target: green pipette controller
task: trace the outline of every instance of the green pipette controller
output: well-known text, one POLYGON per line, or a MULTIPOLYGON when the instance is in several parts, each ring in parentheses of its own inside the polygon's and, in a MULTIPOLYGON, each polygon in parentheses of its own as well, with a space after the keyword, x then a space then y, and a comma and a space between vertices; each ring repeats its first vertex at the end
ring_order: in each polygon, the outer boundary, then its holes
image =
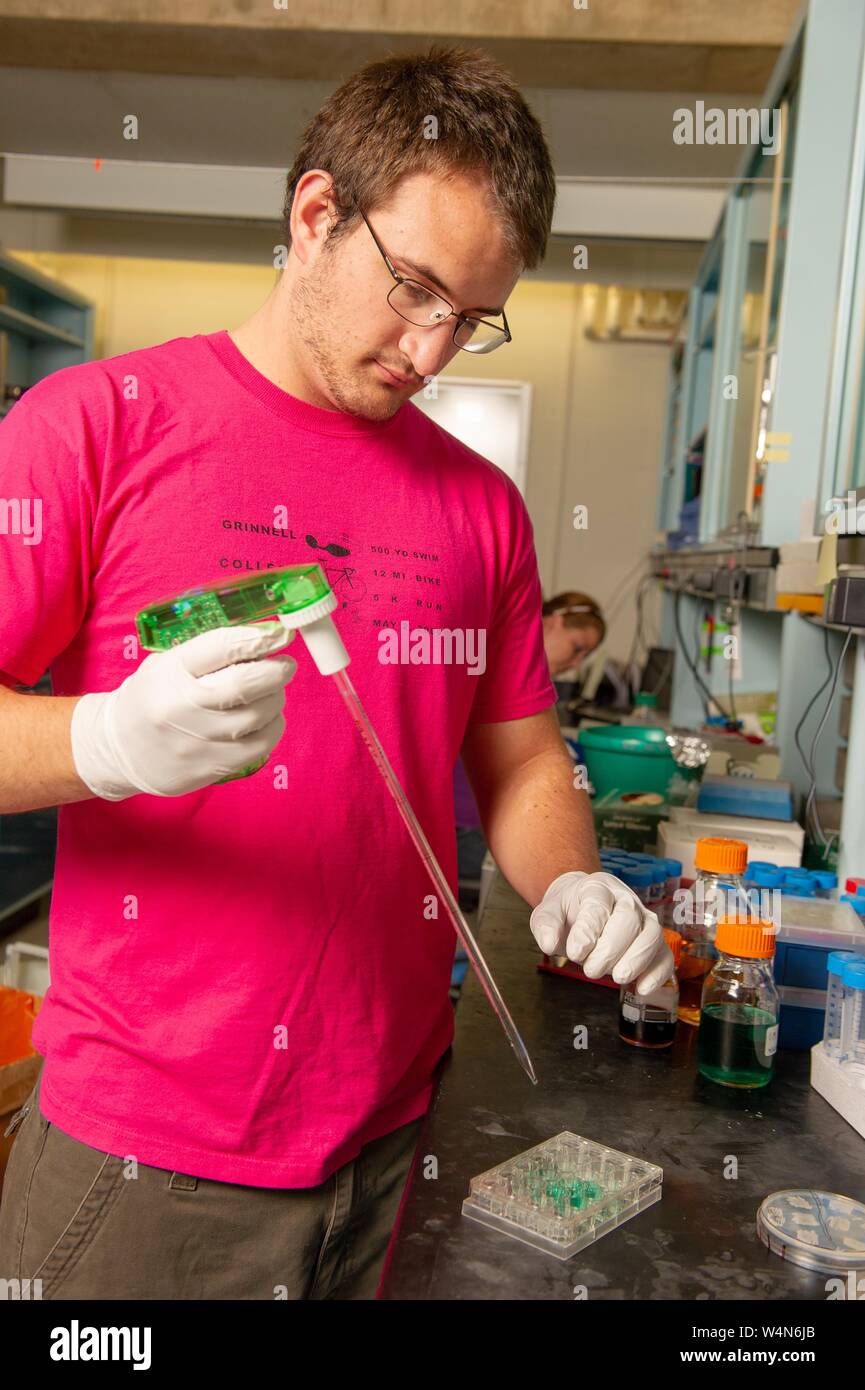
MULTIPOLYGON (((164 651, 201 633, 220 627, 248 624, 278 616, 286 619, 286 626, 299 631, 320 673, 330 676, 346 667, 351 661, 330 615, 339 603, 318 563, 277 568, 234 582, 190 589, 177 596, 150 605, 137 614, 135 621, 141 647, 148 651, 164 651)), ((266 759, 220 780, 229 781, 250 775, 264 766, 266 759)))

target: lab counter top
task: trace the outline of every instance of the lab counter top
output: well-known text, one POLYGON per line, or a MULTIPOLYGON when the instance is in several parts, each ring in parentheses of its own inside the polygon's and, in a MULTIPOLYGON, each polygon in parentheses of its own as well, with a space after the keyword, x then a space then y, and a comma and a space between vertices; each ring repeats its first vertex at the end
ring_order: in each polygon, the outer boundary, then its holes
POLYGON ((456 1010, 456 1035, 419 1138, 418 1153, 391 1244, 379 1297, 386 1300, 572 1300, 582 1284, 589 1299, 762 1300, 827 1300, 826 1277, 790 1263, 764 1248, 755 1231, 756 1213, 765 1195, 789 1187, 819 1187, 865 1201, 865 1141, 809 1085, 810 1053, 780 1051, 771 1085, 748 1093, 717 1087, 696 1074, 696 1029, 680 1024, 673 1048, 651 1052, 623 1043, 617 1033, 618 997, 613 990, 536 970, 540 958, 528 928, 529 907, 497 873, 479 929, 479 942, 531 1056, 540 1084, 532 1086, 512 1051, 471 969, 456 1010), (661 1166, 664 1174, 662 1199, 565 1262, 461 1215, 471 1178, 566 1129, 661 1166), (588 1047, 575 1050, 575 1027, 587 1027, 588 1047))

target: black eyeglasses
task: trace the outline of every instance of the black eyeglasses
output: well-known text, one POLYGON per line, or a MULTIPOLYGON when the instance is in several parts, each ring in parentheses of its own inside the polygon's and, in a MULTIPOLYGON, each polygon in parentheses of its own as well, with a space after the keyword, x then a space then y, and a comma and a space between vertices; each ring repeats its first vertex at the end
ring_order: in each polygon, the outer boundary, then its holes
POLYGON ((421 284, 398 273, 363 212, 358 209, 395 283, 387 297, 390 308, 407 321, 421 327, 436 327, 452 316, 457 320, 452 339, 460 349, 476 354, 489 353, 512 339, 505 314, 502 310, 503 327, 483 319, 464 315, 457 312, 450 303, 421 284))

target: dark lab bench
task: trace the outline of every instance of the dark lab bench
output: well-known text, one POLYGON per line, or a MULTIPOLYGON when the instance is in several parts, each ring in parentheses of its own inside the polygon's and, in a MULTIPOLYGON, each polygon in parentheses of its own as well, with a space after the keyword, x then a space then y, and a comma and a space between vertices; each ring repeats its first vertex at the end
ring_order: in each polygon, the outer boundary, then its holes
POLYGON ((539 1084, 533 1087, 519 1065, 471 969, 457 1007, 455 1039, 419 1139, 417 1158, 390 1249, 379 1298, 390 1300, 574 1300, 574 1286, 586 1285, 589 1300, 654 1299, 699 1300, 827 1299, 826 1277, 795 1266, 768 1251, 757 1238, 754 1220, 763 1197, 784 1187, 821 1187, 865 1201, 865 1142, 809 1085, 809 1053, 779 1052, 773 1082, 758 1092, 736 1092, 714 1086, 695 1073, 696 1030, 681 1024, 673 1048, 653 1053, 627 1045, 617 1037, 617 996, 613 990, 537 971, 539 956, 528 927, 529 908, 499 874, 491 890, 478 934, 482 949, 532 1057, 539 1084), (565 1262, 461 1216, 461 1205, 472 1177, 566 1129, 660 1165, 664 1174, 662 1200, 565 1262), (574 1050, 574 1028, 588 1026, 588 1049, 574 1050), (738 1178, 726 1178, 732 1156, 738 1163, 738 1178), (431 1157, 437 1161, 437 1177, 425 1176, 431 1157))

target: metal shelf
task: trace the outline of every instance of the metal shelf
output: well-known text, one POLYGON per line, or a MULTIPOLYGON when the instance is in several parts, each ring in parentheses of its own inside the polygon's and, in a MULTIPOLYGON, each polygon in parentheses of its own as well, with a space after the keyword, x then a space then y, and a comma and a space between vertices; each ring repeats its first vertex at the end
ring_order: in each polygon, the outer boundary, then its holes
POLYGON ((83 349, 85 345, 83 338, 32 316, 5 304, 0 304, 0 328, 5 328, 18 333, 34 341, 55 343, 83 349))

